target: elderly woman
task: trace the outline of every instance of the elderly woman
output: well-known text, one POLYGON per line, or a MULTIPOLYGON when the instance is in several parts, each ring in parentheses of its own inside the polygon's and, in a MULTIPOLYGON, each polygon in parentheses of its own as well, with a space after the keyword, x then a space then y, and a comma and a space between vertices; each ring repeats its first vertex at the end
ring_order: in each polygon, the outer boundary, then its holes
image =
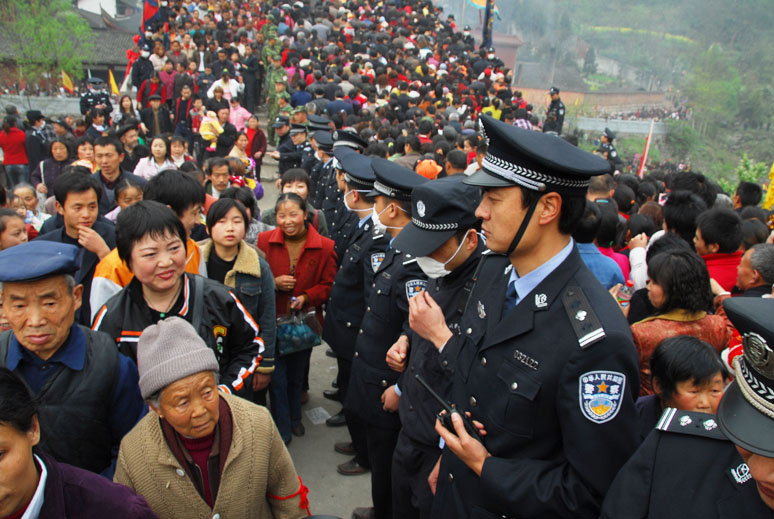
POLYGON ((143 498, 123 486, 113 483, 99 475, 56 461, 48 455, 33 452, 33 448, 40 443, 41 433, 37 403, 25 383, 7 368, 1 367, 0 372, 0 517, 49 519, 68 517, 109 517, 113 519, 150 519, 156 517, 143 498))
POLYGON ((218 363, 215 356, 188 322, 178 317, 170 317, 146 328, 139 339, 140 391, 152 410, 122 441, 114 480, 131 488, 144 497, 155 513, 167 519, 185 519, 223 517, 292 519, 307 515, 306 489, 295 471, 293 463, 267 410, 241 398, 219 393, 217 387, 218 363))

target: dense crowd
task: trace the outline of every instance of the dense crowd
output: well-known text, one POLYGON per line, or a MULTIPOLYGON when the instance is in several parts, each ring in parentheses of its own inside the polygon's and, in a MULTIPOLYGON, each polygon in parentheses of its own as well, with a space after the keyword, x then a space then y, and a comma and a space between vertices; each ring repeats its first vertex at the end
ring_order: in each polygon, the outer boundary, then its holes
POLYGON ((131 94, 112 99, 95 77, 81 98, 81 114, 51 120, 35 109, 22 116, 8 105, 0 134, 6 188, 0 189, 0 280, 3 284, 0 347, 0 517, 305 517, 315 505, 285 446, 303 434, 312 348, 325 342, 337 359, 338 377, 326 396, 344 406, 326 424, 346 427, 352 440, 329 446, 350 458, 336 469, 347 477, 370 472, 372 507, 356 508, 352 517, 699 517, 715 517, 714 500, 736 491, 739 517, 769 517, 774 504, 771 431, 774 426, 774 355, 770 350, 774 246, 761 186, 743 181, 729 194, 697 172, 667 162, 641 178, 626 172, 607 129, 592 155, 561 136, 566 111, 557 87, 547 90, 552 101, 543 121, 510 85, 511 73, 490 49, 476 49, 471 32, 427 0, 326 2, 218 2, 162 1, 128 53, 131 94), (704 497, 675 503, 666 479, 672 476, 704 497), (264 182, 276 182, 280 194, 269 210, 259 211, 264 182), (267 155, 278 163, 278 179, 261 167, 267 155))

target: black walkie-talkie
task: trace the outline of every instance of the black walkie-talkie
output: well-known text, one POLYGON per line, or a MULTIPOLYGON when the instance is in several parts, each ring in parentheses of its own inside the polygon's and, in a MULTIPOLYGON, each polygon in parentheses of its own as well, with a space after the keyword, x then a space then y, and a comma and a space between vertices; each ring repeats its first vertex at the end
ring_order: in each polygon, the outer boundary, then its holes
POLYGON ((447 413, 438 413, 437 417, 441 422, 444 427, 452 433, 456 435, 456 431, 452 421, 452 414, 457 412, 462 419, 467 433, 475 438, 483 444, 483 439, 478 430, 469 418, 463 413, 458 411, 453 404, 451 405, 437 394, 419 374, 415 374, 415 378, 443 408, 447 413))

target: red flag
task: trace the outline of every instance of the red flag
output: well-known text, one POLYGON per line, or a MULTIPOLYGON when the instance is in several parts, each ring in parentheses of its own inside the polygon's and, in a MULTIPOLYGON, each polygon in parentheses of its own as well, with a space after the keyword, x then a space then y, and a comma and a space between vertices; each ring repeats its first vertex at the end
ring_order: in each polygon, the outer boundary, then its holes
POLYGON ((159 7, 158 0, 145 0, 143 8, 143 29, 144 29, 146 22, 155 15, 158 11, 159 7))
POLYGON ((638 177, 641 178, 643 177, 644 170, 647 160, 650 144, 651 139, 655 121, 651 119, 651 123, 649 133, 646 139, 644 151, 642 156, 638 170, 638 177))

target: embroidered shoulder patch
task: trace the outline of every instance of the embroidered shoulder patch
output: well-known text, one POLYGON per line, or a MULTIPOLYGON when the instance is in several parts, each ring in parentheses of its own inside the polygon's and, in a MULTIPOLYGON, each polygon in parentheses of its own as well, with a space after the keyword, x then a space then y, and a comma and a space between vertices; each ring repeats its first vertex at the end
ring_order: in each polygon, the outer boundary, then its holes
POLYGON ((618 413, 620 409, 620 402, 625 390, 626 376, 620 373, 611 371, 592 371, 579 376, 579 403, 583 416, 595 423, 604 423, 613 419, 618 413))
POLYGON ((385 253, 375 253, 371 255, 371 265, 374 272, 377 272, 385 257, 385 253))
POLYGON ((407 298, 410 299, 416 296, 420 293, 426 289, 427 281, 417 279, 408 281, 405 285, 407 298))

